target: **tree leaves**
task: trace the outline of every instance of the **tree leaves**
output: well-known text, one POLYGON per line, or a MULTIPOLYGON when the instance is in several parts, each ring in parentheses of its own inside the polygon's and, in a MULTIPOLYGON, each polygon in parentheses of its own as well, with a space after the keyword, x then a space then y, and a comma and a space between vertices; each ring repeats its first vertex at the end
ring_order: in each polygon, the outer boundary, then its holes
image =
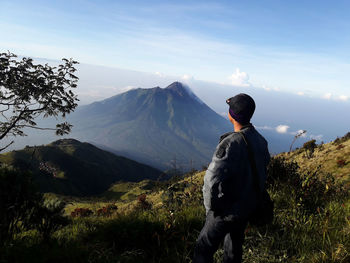
MULTIPOLYGON (((62 58, 63 63, 56 67, 52 67, 47 64, 43 65, 39 64, 33 64, 33 59, 24 57, 20 61, 15 54, 9 52, 0 54, 0 140, 8 136, 24 136, 23 127, 30 127, 35 128, 37 124, 33 119, 41 116, 45 117, 60 116, 64 117, 76 108, 78 99, 72 90, 77 88, 78 77, 73 74, 76 70, 74 65, 79 63, 71 59, 62 58)), ((55 130, 57 135, 62 135, 67 133, 71 130, 71 126, 67 123, 57 124, 56 128, 46 128, 55 130)))

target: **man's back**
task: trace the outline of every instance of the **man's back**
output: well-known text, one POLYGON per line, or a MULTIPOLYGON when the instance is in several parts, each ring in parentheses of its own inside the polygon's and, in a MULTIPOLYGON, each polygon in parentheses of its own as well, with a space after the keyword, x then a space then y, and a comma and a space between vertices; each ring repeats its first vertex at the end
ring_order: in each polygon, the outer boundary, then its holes
POLYGON ((229 106, 228 118, 234 127, 234 131, 223 135, 215 151, 211 162, 205 174, 203 190, 204 205, 207 213, 205 224, 197 240, 194 254, 193 263, 212 263, 214 253, 224 239, 224 263, 239 263, 242 259, 242 246, 244 239, 244 231, 247 225, 249 215, 255 210, 258 200, 258 193, 252 171, 254 166, 254 174, 257 174, 259 181, 259 187, 264 191, 266 176, 266 170, 270 158, 266 141, 249 122, 255 110, 255 102, 248 94, 239 94, 225 101, 229 106), (252 158, 251 152, 255 153, 252 158))
POLYGON ((256 205, 256 191, 253 185, 253 180, 250 162, 248 156, 248 149, 244 138, 249 142, 253 150, 261 189, 265 188, 266 172, 266 168, 270 158, 268 151, 266 140, 258 133, 252 125, 246 125, 238 132, 234 132, 227 134, 221 141, 217 147, 205 176, 203 190, 205 204, 207 211, 212 210, 227 215, 232 215, 245 218, 252 212, 256 205))

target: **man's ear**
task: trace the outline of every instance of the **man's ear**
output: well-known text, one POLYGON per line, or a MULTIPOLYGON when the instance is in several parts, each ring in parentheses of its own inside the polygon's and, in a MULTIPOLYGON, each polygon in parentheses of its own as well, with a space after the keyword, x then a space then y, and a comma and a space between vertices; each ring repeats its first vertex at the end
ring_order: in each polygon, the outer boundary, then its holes
POLYGON ((234 125, 234 120, 228 111, 228 117, 231 123, 234 125))

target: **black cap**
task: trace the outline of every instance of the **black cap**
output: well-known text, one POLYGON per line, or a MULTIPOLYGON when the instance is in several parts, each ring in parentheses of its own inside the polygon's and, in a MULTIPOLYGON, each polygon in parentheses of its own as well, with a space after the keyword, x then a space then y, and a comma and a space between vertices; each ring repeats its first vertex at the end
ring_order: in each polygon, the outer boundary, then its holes
POLYGON ((246 124, 250 122, 251 117, 252 117, 255 110, 255 103, 251 96, 241 93, 237 95, 226 100, 226 102, 230 107, 229 112, 232 118, 236 120, 238 122, 242 124, 246 124))

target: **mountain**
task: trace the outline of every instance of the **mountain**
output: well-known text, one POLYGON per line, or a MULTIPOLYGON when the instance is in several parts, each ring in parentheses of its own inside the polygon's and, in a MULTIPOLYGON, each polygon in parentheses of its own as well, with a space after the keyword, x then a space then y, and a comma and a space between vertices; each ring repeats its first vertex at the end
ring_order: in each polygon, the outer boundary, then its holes
POLYGON ((69 121, 74 124, 72 136, 105 148, 119 154, 161 169, 180 168, 187 170, 192 167, 198 168, 208 163, 218 142, 219 136, 223 133, 232 130, 232 125, 226 120, 211 109, 204 103, 186 86, 179 82, 175 82, 163 89, 158 87, 147 89, 134 89, 107 99, 84 106, 79 107, 76 111, 69 116, 69 121))
POLYGON ((0 155, 0 162, 16 167, 28 169, 33 172, 35 180, 39 186, 42 192, 51 192, 59 194, 82 196, 99 194, 108 189, 111 184, 120 181, 127 181, 131 182, 140 181, 146 178, 156 180, 162 173, 158 170, 123 157, 117 156, 109 152, 100 149, 88 143, 83 143, 73 139, 62 139, 45 146, 27 147, 22 150, 9 152, 0 155))

